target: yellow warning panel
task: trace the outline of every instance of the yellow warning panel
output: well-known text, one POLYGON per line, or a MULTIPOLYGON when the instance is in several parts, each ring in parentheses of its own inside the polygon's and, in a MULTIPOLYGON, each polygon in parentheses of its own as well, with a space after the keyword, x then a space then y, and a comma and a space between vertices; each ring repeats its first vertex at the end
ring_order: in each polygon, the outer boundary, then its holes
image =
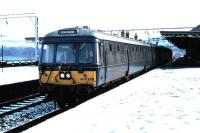
POLYGON ((96 86, 96 71, 84 71, 80 73, 81 72, 75 71, 70 71, 71 77, 73 78, 67 79, 61 79, 60 76, 59 71, 46 71, 42 72, 44 73, 40 72, 40 83, 45 84, 52 84, 69 85, 77 85, 82 84, 96 86))

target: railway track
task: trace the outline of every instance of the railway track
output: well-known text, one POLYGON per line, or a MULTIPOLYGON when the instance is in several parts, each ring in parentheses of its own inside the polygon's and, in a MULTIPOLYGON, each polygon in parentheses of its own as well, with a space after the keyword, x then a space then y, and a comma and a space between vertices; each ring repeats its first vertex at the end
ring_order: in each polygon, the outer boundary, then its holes
MULTIPOLYGON (((37 94, 33 94, 33 95, 28 96, 14 100, 2 103, 0 103, 0 133, 15 132, 20 132, 25 130, 50 118, 59 114, 72 108, 73 107, 68 107, 66 104, 66 108, 60 109, 54 101, 50 101, 46 99, 44 95, 37 94)), ((87 98, 84 98, 79 101, 75 106, 80 104, 87 100, 92 98, 106 91, 102 91, 95 94, 87 98)))
MULTIPOLYGON (((70 109, 74 107, 65 106, 67 107, 60 109, 58 106, 54 101, 50 101, 46 100, 45 96, 39 94, 36 94, 29 96, 19 99, 0 104, 0 133, 7 133, 20 132, 25 130, 50 118, 70 109)), ((105 89, 89 97, 81 99, 75 106, 79 105, 87 100, 92 98, 109 90, 105 89)))
POLYGON ((10 101, 5 103, 0 104, 0 133, 11 132, 19 132, 24 130, 47 119, 60 113, 61 111, 53 101, 47 101, 43 95, 36 94, 31 96, 30 96, 20 99, 18 99, 14 101, 10 101))
MULTIPOLYGON (((54 101, 50 101, 46 99, 44 95, 36 94, 28 96, 15 100, 10 101, 8 102, 0 103, 0 133, 11 132, 19 132, 28 129, 28 128, 40 123, 47 119, 59 114, 70 109, 71 107, 66 106, 65 108, 61 110, 54 101)), ((84 102, 89 99, 106 92, 112 89, 121 84, 115 84, 117 85, 110 86, 103 88, 92 95, 88 97, 83 99, 78 99, 80 100, 75 106, 80 104, 84 102)), ((148 71, 146 71, 142 73, 139 73, 132 78, 134 78, 144 73, 148 71)))
POLYGON ((45 98, 45 96, 42 96, 38 94, 35 94, 28 96, 14 100, 3 103, 0 104, 0 118, 6 115, 12 114, 13 113, 24 109, 32 106, 36 104, 38 104, 42 102, 45 98))

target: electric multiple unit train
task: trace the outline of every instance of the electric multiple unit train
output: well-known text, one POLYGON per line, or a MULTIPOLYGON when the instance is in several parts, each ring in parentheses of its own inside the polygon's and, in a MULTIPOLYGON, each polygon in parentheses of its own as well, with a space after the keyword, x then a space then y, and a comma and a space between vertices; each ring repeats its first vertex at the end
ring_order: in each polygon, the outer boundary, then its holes
POLYGON ((79 95, 85 96, 104 86, 116 83, 125 80, 129 79, 137 73, 150 69, 151 69, 171 61, 172 56, 172 52, 169 48, 155 46, 139 41, 127 38, 114 35, 107 34, 99 31, 91 30, 87 28, 76 27, 74 28, 68 28, 55 31, 48 34, 43 38, 42 46, 41 59, 39 66, 40 76, 39 81, 41 86, 40 87, 41 92, 45 92, 48 96, 52 98, 58 102, 59 106, 63 106, 67 103, 69 105, 74 102, 76 96, 79 95))

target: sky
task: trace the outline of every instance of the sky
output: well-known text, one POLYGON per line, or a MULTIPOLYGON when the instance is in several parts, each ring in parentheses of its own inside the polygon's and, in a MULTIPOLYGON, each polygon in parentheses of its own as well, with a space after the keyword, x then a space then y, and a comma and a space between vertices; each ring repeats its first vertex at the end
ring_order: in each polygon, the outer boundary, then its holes
POLYGON ((150 28, 161 27, 175 27, 196 26, 200 24, 200 17, 198 16, 200 11, 199 5, 197 0, 133 0, 48 0, 50 1, 44 0, 0 0, 0 14, 2 15, 6 14, 27 13, 36 13, 39 18, 39 36, 43 36, 49 32, 59 29, 64 28, 78 26, 82 26, 86 25, 91 27, 93 29, 109 30, 118 29, 150 28))

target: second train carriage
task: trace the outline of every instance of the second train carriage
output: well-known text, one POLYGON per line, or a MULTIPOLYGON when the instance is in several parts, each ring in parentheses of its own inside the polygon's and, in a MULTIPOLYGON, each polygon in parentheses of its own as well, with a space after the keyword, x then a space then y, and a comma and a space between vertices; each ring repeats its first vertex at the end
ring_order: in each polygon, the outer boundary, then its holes
POLYGON ((84 28, 76 27, 74 28, 69 28, 63 29, 47 34, 44 38, 42 48, 42 53, 40 65, 39 64, 41 90, 46 92, 52 97, 60 104, 64 105, 66 102, 70 102, 74 100, 74 96, 79 95, 86 94, 91 92, 100 87, 125 78, 133 75, 146 69, 149 69, 167 62, 171 60, 171 52, 169 49, 160 47, 153 47, 148 44, 138 41, 111 35, 96 31, 84 28))

